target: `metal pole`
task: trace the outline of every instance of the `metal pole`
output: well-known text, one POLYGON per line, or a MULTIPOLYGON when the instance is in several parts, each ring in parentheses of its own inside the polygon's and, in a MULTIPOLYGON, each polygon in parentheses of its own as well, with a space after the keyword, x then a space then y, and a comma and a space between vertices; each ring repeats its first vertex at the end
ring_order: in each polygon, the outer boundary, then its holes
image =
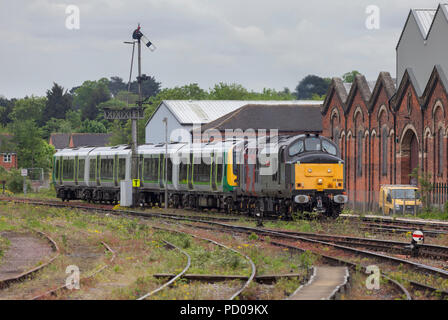
POLYGON ((163 120, 163 121, 165 124, 165 185, 164 183, 165 189, 165 208, 167 211, 168 207, 168 187, 167 183, 168 179, 168 126, 167 119, 166 116, 163 120))
MULTIPOLYGON (((137 152, 138 142, 137 131, 138 133, 137 121, 137 117, 133 116, 131 120, 132 128, 132 141, 131 145, 132 161, 132 166, 131 171, 132 175, 132 179, 138 179, 138 156, 137 152)), ((141 78, 141 42, 138 38, 138 89, 139 97, 138 106, 141 107, 142 105, 141 78)), ((133 187, 133 206, 137 206, 137 199, 138 193, 136 187, 133 187)))

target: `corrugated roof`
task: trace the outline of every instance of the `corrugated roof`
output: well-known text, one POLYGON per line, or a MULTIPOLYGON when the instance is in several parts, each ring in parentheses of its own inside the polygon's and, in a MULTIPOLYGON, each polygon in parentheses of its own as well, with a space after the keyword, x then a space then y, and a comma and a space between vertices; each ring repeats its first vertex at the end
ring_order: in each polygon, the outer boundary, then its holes
POLYGON ((423 36, 426 39, 427 36, 433 20, 435 15, 437 11, 436 9, 412 9, 418 25, 423 36))
POLYGON ((164 100, 163 102, 169 109, 181 124, 206 123, 217 119, 246 105, 250 104, 255 105, 259 104, 268 105, 322 105, 322 101, 293 100, 287 101, 253 101, 231 100, 164 100))

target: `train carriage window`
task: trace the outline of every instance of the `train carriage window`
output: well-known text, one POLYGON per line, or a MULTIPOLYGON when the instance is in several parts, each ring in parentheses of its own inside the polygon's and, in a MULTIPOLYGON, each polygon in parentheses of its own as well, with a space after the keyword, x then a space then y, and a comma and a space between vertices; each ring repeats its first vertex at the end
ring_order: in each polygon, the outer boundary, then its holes
POLYGON ((294 156, 302 152, 303 152, 304 146, 303 140, 300 140, 296 142, 289 148, 289 156, 294 156))
POLYGON ((154 182, 158 180, 159 160, 160 159, 153 157, 149 157, 151 158, 145 158, 144 161, 144 168, 143 175, 144 181, 154 181, 154 182))
POLYGON ((62 166, 63 171, 62 176, 63 180, 74 180, 74 159, 64 159, 63 162, 63 168, 62 166))
POLYGON ((108 159, 103 158, 99 161, 101 161, 101 165, 100 176, 101 180, 107 180, 112 181, 113 179, 113 173, 114 163, 114 159, 108 159))
POLYGON ((77 177, 78 181, 84 181, 84 177, 85 163, 85 159, 79 159, 78 162, 78 173, 77 177))
POLYGON ((335 146, 331 143, 325 140, 322 140, 322 149, 323 151, 333 155, 335 155, 337 154, 337 150, 335 146))
POLYGON ((91 181, 95 181, 96 179, 96 159, 90 159, 89 172, 89 180, 91 181))
POLYGON ((210 164, 206 164, 201 162, 202 163, 196 164, 197 163, 194 164, 193 173, 193 178, 194 182, 199 183, 203 183, 210 182, 210 174, 211 166, 210 164))
POLYGON ((118 180, 120 181, 125 179, 126 177, 126 159, 124 158, 119 158, 118 163, 118 180))

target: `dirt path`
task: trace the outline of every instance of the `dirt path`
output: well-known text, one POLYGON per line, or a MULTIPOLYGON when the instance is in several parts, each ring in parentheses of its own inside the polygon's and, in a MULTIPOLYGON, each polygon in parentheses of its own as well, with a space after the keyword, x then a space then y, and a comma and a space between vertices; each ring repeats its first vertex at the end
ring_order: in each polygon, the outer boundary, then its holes
POLYGON ((9 240, 10 244, 3 257, 0 266, 0 280, 7 279, 19 275, 35 266, 40 262, 43 262, 51 255, 52 251, 51 245, 43 239, 33 234, 29 233, 6 232, 2 232, 1 235, 9 240))

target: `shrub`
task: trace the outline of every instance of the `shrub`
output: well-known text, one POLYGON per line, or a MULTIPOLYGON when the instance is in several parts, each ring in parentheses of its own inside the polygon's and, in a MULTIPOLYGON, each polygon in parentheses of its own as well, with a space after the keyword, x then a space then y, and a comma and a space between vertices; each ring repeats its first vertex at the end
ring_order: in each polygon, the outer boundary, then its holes
MULTIPOLYGON (((8 173, 6 180, 7 189, 15 193, 19 193, 23 191, 23 179, 24 179, 19 170, 14 169, 10 169, 12 170, 8 173)), ((31 191, 31 185, 28 179, 27 181, 27 190, 31 191)))

